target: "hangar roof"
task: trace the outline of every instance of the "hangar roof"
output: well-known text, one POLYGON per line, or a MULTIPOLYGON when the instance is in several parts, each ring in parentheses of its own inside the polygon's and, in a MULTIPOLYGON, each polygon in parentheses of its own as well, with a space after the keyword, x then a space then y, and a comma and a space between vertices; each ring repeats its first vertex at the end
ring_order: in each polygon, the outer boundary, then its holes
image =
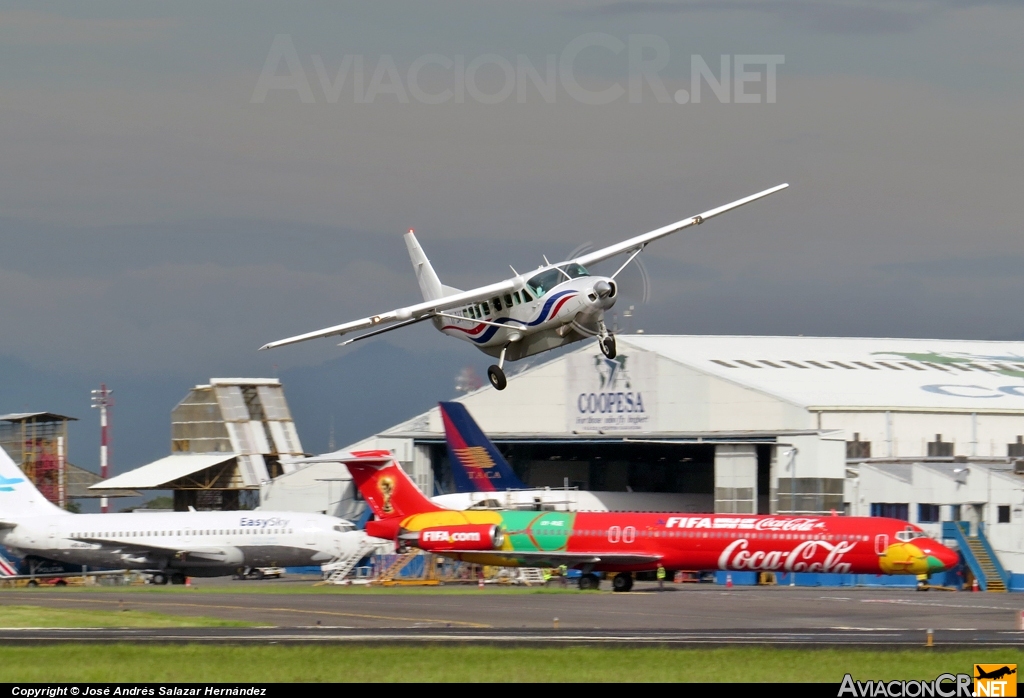
POLYGON ((216 453, 214 454, 178 454, 172 455, 90 486, 90 490, 105 489, 158 489, 175 480, 236 458, 238 453, 216 453))
POLYGON ((700 371, 770 394, 793 404, 812 409, 835 410, 901 410, 985 412, 1024 412, 1024 342, 914 339, 741 336, 674 336, 637 334, 618 337, 622 343, 658 353, 667 358, 700 371))

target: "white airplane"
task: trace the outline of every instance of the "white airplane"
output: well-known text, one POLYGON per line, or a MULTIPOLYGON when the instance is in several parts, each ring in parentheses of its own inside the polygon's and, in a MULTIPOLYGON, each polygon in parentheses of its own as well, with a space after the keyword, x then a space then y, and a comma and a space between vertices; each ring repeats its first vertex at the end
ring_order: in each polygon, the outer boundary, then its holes
POLYGON ((242 511, 93 514, 72 514, 47 501, 0 447, 0 544, 17 554, 94 567, 140 570, 152 573, 151 580, 156 584, 184 583, 186 576, 205 577, 230 575, 245 567, 299 566, 314 565, 355 554, 369 538, 349 522, 330 516, 292 512, 242 511))
POLYGON ((546 263, 527 277, 512 269, 516 276, 497 283, 465 291, 443 285, 411 230, 404 236, 424 299, 421 303, 266 344, 262 350, 323 337, 338 336, 365 329, 370 331, 342 342, 340 346, 429 319, 441 332, 473 343, 485 353, 498 358, 498 363, 489 367, 488 378, 497 390, 505 389, 507 382, 503 369, 505 360, 514 361, 584 339, 588 336, 597 337, 601 351, 609 358, 614 358, 616 351, 615 339, 604 322, 604 314, 616 303, 617 289, 615 278, 649 243, 786 188, 789 184, 783 184, 622 242, 557 264, 546 263), (610 276, 591 276, 585 267, 628 252, 627 260, 610 276))

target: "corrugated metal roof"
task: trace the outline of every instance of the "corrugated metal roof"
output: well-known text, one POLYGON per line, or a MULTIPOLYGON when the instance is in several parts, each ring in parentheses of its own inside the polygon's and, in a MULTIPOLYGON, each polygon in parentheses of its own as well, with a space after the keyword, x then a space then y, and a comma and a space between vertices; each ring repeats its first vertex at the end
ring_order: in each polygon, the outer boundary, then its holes
POLYGON ((680 363, 807 408, 949 411, 976 412, 1024 412, 1024 342, 915 339, 794 337, 620 335, 621 353, 628 353, 628 345, 655 352, 680 363))
POLYGON ((169 456, 91 486, 89 490, 102 489, 154 489, 180 478, 236 458, 238 454, 232 453, 217 453, 215 454, 178 454, 169 456))
POLYGON ((0 421, 18 422, 33 419, 47 421, 59 421, 63 420, 74 421, 78 421, 77 418, 72 417, 49 412, 29 412, 27 413, 15 413, 4 415, 0 415, 0 421))

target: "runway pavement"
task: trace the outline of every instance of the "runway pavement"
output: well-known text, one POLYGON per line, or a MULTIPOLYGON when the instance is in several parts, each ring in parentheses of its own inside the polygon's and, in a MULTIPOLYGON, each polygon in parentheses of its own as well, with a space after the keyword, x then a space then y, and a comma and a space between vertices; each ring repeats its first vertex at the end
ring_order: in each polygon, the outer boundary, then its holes
MULTIPOLYGON (((0 590, 0 603, 117 611, 124 609, 248 621, 288 631, 286 642, 297 632, 306 641, 322 641, 328 635, 309 635, 329 629, 336 642, 350 637, 340 629, 395 631, 467 632, 516 631, 522 639, 532 631, 549 641, 557 623, 559 633, 582 633, 624 640, 618 633, 629 632, 642 639, 658 633, 677 638, 670 642, 720 642, 722 637, 747 637, 736 631, 755 634, 747 642, 786 642, 787 633, 818 638, 801 642, 846 642, 832 637, 869 637, 863 633, 879 633, 897 643, 921 644, 924 629, 935 628, 937 641, 943 631, 962 631, 949 636, 959 642, 974 637, 1017 643, 1023 636, 1006 632, 1017 630, 1018 614, 1024 607, 1024 595, 858 588, 740 587, 729 589, 712 585, 670 585, 663 593, 643 584, 631 593, 493 593, 489 590, 434 591, 357 593, 343 588, 283 594, 245 592, 246 586, 202 585, 197 590, 97 591, 74 589, 0 590)), ((147 631, 87 631, 99 638, 127 637, 116 633, 139 632, 139 637, 168 638, 176 633, 216 641, 235 641, 249 633, 259 641, 270 641, 266 630, 212 628, 147 631)), ((4 641, 49 637, 49 632, 10 630, 0 636, 4 641)), ((262 582, 235 582, 239 585, 266 584, 262 582)))
MULTIPOLYGON (((64 643, 124 643, 299 644, 357 643, 362 644, 492 644, 500 647, 585 645, 707 647, 747 645, 767 645, 797 648, 845 647, 852 648, 908 648, 925 646, 926 635, 920 631, 894 630, 883 631, 847 630, 732 631, 594 630, 453 629, 449 628, 417 629, 364 629, 308 627, 304 628, 204 628, 0 629, 0 645, 64 643)), ((933 636, 934 648, 949 649, 985 646, 1019 647, 1024 638, 1024 631, 936 631, 933 636)))

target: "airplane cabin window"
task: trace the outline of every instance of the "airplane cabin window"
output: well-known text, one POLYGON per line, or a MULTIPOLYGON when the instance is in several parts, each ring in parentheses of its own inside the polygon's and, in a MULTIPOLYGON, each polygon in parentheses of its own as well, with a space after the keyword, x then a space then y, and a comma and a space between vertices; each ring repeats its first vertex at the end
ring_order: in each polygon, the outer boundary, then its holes
POLYGON ((482 301, 480 305, 481 308, 483 312, 483 315, 490 315, 491 312, 487 301, 482 301))
POLYGON ((504 299, 506 307, 510 308, 513 304, 513 299, 511 294, 506 294, 504 295, 504 299))
POLYGON ((498 297, 493 297, 492 301, 493 306, 496 312, 502 310, 501 299, 498 297))
POLYGON ((525 288, 521 290, 522 298, 524 303, 532 301, 533 299, 529 292, 525 288))

